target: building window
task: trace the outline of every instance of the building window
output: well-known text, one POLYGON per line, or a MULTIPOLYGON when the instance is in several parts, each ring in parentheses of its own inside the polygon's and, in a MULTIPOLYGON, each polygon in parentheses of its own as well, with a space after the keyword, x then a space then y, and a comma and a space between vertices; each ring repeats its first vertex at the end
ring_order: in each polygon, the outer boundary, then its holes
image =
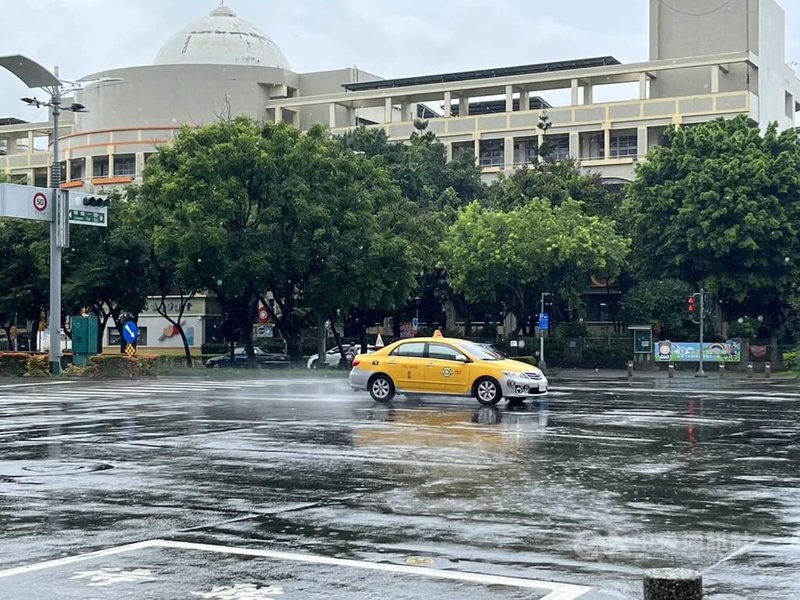
POLYGON ((494 140, 482 140, 480 143, 480 166, 484 167, 503 166, 504 164, 504 140, 500 139, 496 139, 494 140))
POLYGON ((109 163, 107 158, 96 158, 93 163, 93 178, 107 178, 109 175, 109 163))
POLYGON ((84 178, 85 168, 85 159, 81 158, 82 159, 75 159, 71 161, 70 166, 69 180, 72 181, 82 180, 84 178))
POLYGON ((531 138, 516 138, 514 144, 514 164, 534 164, 538 162, 538 143, 537 138, 529 137, 531 138))
POLYGON ((115 156, 114 161, 114 176, 134 176, 136 172, 135 156, 131 155, 126 155, 122 156, 115 156))
POLYGON ((468 153, 474 157, 474 142, 453 142, 452 145, 452 153, 453 159, 460 155, 464 153, 468 153))
POLYGON ((559 162, 569 158, 569 135, 549 135, 545 137, 545 143, 549 152, 546 158, 547 161, 552 162, 559 162))
POLYGON ((589 132, 585 133, 581 133, 580 138, 581 150, 580 154, 581 158, 590 160, 595 159, 601 159, 605 158, 605 138, 603 132, 589 132))
POLYGON ((636 157, 638 153, 638 137, 636 133, 630 134, 612 134, 610 141, 610 150, 611 158, 636 157))

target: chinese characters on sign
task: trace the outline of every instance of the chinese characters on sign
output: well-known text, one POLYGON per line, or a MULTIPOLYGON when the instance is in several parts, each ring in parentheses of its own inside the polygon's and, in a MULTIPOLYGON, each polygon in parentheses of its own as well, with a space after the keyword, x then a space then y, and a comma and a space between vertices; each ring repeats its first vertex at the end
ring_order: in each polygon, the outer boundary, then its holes
MULTIPOLYGON (((665 362, 697 362, 700 358, 700 343, 672 342, 667 340, 655 343, 655 355, 656 361, 665 362)), ((742 351, 740 341, 729 340, 725 342, 703 343, 703 360, 709 362, 732 363, 741 361, 742 351)))

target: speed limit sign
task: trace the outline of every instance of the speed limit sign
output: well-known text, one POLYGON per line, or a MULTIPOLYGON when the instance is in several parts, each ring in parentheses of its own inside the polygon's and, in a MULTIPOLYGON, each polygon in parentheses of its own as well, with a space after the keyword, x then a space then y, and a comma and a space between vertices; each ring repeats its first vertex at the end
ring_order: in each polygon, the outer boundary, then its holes
POLYGON ((39 213, 43 213, 46 209, 48 204, 48 200, 46 195, 42 192, 38 192, 33 195, 32 201, 34 209, 39 213))

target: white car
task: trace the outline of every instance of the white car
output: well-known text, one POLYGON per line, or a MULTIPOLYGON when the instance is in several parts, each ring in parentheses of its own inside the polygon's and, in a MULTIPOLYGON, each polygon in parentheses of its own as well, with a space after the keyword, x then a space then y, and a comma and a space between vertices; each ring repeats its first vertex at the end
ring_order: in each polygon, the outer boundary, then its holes
MULTIPOLYGON (((329 369, 338 367, 341 357, 339 346, 335 346, 327 351, 325 357, 325 363, 329 369)), ((345 346, 345 356, 348 362, 348 367, 351 362, 354 356, 360 353, 360 345, 345 345, 345 346)), ((310 369, 316 369, 319 358, 318 353, 310 356, 307 362, 307 367, 310 369)), ((367 349, 367 353, 373 353, 377 348, 373 345, 368 345, 367 349)))

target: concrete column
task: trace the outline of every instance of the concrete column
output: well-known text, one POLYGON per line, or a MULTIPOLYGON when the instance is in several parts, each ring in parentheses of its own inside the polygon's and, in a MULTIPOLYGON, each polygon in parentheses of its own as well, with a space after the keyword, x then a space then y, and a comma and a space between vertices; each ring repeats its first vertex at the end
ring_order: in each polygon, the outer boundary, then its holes
POLYGON ((711 93, 719 93, 720 89, 720 70, 718 65, 713 65, 710 67, 711 71, 711 93))
POLYGON ((71 166, 72 160, 66 158, 65 171, 62 175, 62 182, 72 181, 72 170, 71 166))
MULTIPOLYGON (((543 146, 545 142, 545 135, 540 130, 537 135, 537 145, 540 150, 543 146)), ((543 162, 544 158, 540 155, 538 156, 537 157, 537 162, 543 162)))
POLYGON ((274 123, 278 124, 282 122, 282 107, 275 107, 274 112, 274 123))
POLYGON ((514 168, 514 137, 504 137, 504 167, 506 170, 510 170, 514 168))
POLYGON ((335 103, 330 103, 328 106, 328 125, 330 129, 336 128, 336 108, 337 108, 335 103))
POLYGON ((451 142, 444 142, 446 153, 446 161, 448 162, 452 160, 453 158, 453 146, 451 142))
POLYGON ((444 93, 443 103, 444 105, 444 118, 451 118, 451 110, 452 96, 451 92, 448 91, 444 93))
POLYGON ((29 131, 27 136, 28 140, 28 153, 33 153, 34 151, 34 136, 33 131, 29 131))
POLYGON ((531 109, 529 107, 530 105, 530 90, 525 89, 520 92, 520 110, 526 111, 531 109))
POLYGON ((637 156, 641 158, 647 154, 649 141, 648 132, 648 128, 645 126, 641 126, 637 128, 637 156))
POLYGON ((480 165, 480 140, 478 137, 474 137, 474 153, 476 164, 480 165))
POLYGON ((300 127, 300 109, 295 107, 292 111, 292 122, 293 126, 299 129, 300 127))
POLYGON ((573 78, 571 81, 571 106, 575 106, 579 104, 579 84, 578 79, 573 78))
POLYGON ((88 155, 85 159, 85 166, 84 164, 85 171, 84 180, 88 182, 92 179, 94 175, 93 170, 93 157, 88 155))
POLYGON ((465 116, 469 116, 469 97, 461 96, 459 99, 459 116, 461 117, 465 116))
POLYGON ((509 85, 505 85, 505 97, 506 95, 505 104, 505 108, 506 112, 513 112, 513 86, 509 85))
POLYGON ((111 147, 107 150, 108 162, 108 173, 107 177, 114 177, 114 160, 113 147, 111 147))
POLYGON ((144 152, 136 152, 135 155, 135 177, 137 180, 141 180, 143 175, 143 171, 145 166, 145 159, 144 152))
POLYGON ((639 73, 639 100, 646 100, 648 95, 647 90, 647 83, 648 77, 646 73, 639 73))
POLYGON ((593 104, 593 85, 589 83, 584 83, 584 104, 593 104))
POLYGON ((570 157, 577 159, 581 158, 580 145, 580 137, 579 132, 569 132, 569 153, 570 157))
POLYGON ((604 156, 607 161, 611 156, 611 130, 608 123, 604 128, 604 156))
POLYGON ((386 98, 384 106, 384 123, 391 123, 393 120, 393 103, 392 98, 386 98))

